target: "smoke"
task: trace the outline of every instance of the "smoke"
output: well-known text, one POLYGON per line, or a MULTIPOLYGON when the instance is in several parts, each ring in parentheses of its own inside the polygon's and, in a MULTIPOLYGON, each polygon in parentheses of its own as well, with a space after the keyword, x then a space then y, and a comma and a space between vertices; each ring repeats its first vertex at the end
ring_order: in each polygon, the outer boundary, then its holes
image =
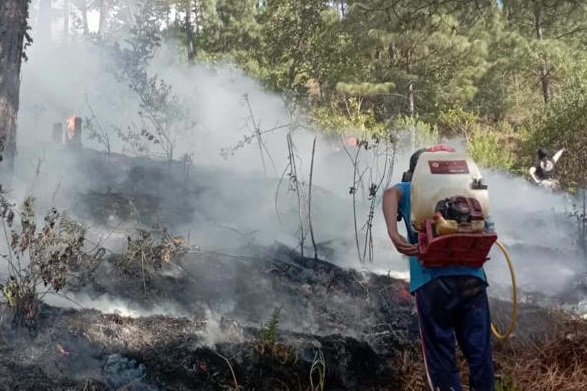
MULTIPOLYGON (((19 120, 19 151, 18 174, 12 188, 15 200, 33 192, 37 196, 39 210, 56 204, 80 216, 92 214, 83 196, 89 193, 132 192, 160 198, 159 206, 180 220, 167 219, 174 231, 190 238, 190 242, 206 250, 236 253, 252 245, 268 246, 278 242, 298 249, 300 212, 288 157, 287 132, 292 131, 298 183, 302 184, 307 196, 313 142, 316 137, 312 194, 312 222, 316 240, 321 245, 319 255, 337 265, 408 277, 407 259, 396 252, 388 238, 382 216, 379 196, 385 186, 399 181, 412 151, 402 143, 397 150, 376 155, 375 150, 358 151, 335 138, 323 136, 313 130, 299 113, 292 113, 280 95, 270 93, 257 81, 228 65, 197 65, 189 68, 176 62, 177 56, 172 47, 162 47, 151 64, 150 73, 168 82, 188 110, 193 126, 173 133, 174 156, 190 155, 193 163, 188 170, 165 171, 144 160, 135 160, 132 165, 142 165, 146 171, 139 184, 128 185, 125 179, 135 172, 126 160, 119 158, 120 165, 107 172, 101 168, 108 160, 103 154, 87 163, 77 155, 51 143, 51 125, 73 114, 86 118, 93 117, 109 135, 111 152, 130 154, 127 143, 116 135, 115 128, 124 129, 131 123, 139 121, 137 96, 111 73, 112 60, 98 46, 80 41, 48 51, 30 50, 30 60, 23 67, 22 99, 19 120), (365 244, 370 208, 369 185, 381 183, 372 221, 373 262, 360 263, 358 257, 368 253, 365 244), (197 198, 185 200, 179 178, 184 178, 191 188, 197 188, 197 198), (352 187, 357 187, 355 203, 350 193, 352 187), (356 176, 363 178, 358 186, 356 176), (386 171, 391 163, 394 171, 386 171)), ((573 286, 584 272, 584 255, 576 242, 573 221, 567 217, 569 202, 567 196, 551 194, 531 186, 522 179, 485 170, 490 190, 491 209, 502 242, 511 250, 520 289, 561 296, 573 286)), ((77 297, 88 307, 130 315, 150 313, 181 314, 171 306, 147 311, 131 307, 112 297, 102 297, 97 301, 88 297, 77 297)), ((497 296, 507 296, 509 272, 499 253, 493 253, 487 269, 492 291, 497 296)), ((103 224, 92 228, 97 241, 111 235, 120 238, 132 224, 121 224, 121 218, 106 215, 103 224)), ((105 147, 83 133, 82 138, 85 146, 101 151, 105 147)), ((308 235, 304 249, 306 254, 314 255, 308 235)), ((302 202, 304 219, 309 206, 302 202)), ((304 222, 303 227, 307 236, 309 226, 304 222)))
MULTIPOLYGON (((491 213, 495 216, 496 226, 500 239, 509 249, 516 272, 518 284, 523 291, 540 293, 549 296, 566 295, 574 290, 585 274, 585 254, 580 242, 580 238, 577 225, 570 215, 573 210, 574 199, 569 195, 553 193, 536 187, 519 177, 511 177, 493 172, 487 172, 487 178, 490 188, 491 213)), ((497 250, 490 254, 494 260, 488 263, 487 270, 496 287, 508 282, 508 273, 504 257, 497 250)))
POLYGON ((103 313, 114 314, 124 317, 136 318, 145 316, 158 315, 162 315, 174 317, 180 317, 189 316, 189 314, 181 309, 169 303, 153 305, 150 309, 117 297, 113 297, 108 294, 103 294, 97 297, 86 292, 74 293, 71 292, 66 295, 58 295, 50 293, 46 295, 44 300, 47 304, 58 307, 65 308, 93 309, 103 313))

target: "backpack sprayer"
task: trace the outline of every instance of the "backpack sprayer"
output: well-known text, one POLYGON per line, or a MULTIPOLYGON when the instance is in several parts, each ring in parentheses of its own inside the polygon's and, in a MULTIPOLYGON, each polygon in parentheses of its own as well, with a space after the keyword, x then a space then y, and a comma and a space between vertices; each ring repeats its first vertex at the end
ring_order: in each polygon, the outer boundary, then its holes
POLYGON ((513 332, 517 316, 517 300, 515 274, 509 254, 504 246, 499 242, 489 213, 489 204, 488 189, 476 164, 469 156, 444 145, 440 145, 420 151, 413 171, 409 172, 411 183, 411 222, 418 236, 419 258, 424 267, 464 266, 481 267, 489 259, 488 255, 492 246, 496 244, 505 256, 512 277, 513 305, 512 319, 507 331, 501 335, 492 323, 492 330, 496 338, 505 339, 513 332))

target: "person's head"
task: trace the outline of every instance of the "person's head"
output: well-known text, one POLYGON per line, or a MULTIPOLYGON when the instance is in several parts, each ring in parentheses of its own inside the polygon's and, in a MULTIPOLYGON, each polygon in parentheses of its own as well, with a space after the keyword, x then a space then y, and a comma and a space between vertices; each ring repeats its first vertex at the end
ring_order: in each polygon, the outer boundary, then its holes
POLYGON ((442 152, 440 151, 449 152, 455 152, 454 148, 443 144, 439 144, 431 147, 423 148, 418 150, 411 155, 409 163, 409 167, 408 171, 404 172, 402 179, 402 182, 410 182, 415 169, 419 159, 420 155, 425 152, 442 152))
POLYGON ((539 159, 543 159, 549 157, 550 157, 550 155, 549 151, 545 148, 539 148, 537 151, 537 155, 539 159))

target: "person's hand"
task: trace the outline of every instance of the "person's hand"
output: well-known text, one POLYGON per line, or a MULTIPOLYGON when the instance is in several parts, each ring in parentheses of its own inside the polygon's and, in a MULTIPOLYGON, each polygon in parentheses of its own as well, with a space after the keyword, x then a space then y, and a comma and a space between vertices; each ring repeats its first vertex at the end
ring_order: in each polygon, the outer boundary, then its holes
POLYGON ((414 256, 418 255, 418 247, 415 245, 410 243, 401 235, 397 234, 392 236, 391 239, 397 251, 405 255, 414 256))

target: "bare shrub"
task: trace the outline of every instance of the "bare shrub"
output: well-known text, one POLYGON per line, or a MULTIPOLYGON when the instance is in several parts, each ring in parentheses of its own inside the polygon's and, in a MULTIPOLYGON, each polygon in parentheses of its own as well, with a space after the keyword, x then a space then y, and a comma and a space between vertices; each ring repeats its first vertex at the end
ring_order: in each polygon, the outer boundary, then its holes
POLYGON ((169 264, 174 260, 178 259, 190 250, 184 237, 178 236, 172 237, 164 226, 163 228, 150 230, 138 228, 135 235, 127 235, 127 248, 116 264, 123 272, 132 277, 138 277, 142 278, 144 291, 147 292, 147 280, 155 273, 159 273, 164 263, 169 264))
POLYGON ((17 326, 34 326, 38 310, 38 305, 43 295, 49 292, 59 292, 64 289, 69 278, 77 273, 78 276, 88 272, 88 265, 92 265, 99 261, 100 250, 96 250, 94 255, 84 251, 86 229, 53 207, 45 215, 42 226, 38 227, 35 216, 33 196, 26 198, 20 211, 2 195, 0 195, 0 214, 3 218, 3 230, 6 241, 6 253, 0 256, 8 268, 9 277, 2 282, 2 293, 7 305, 14 310, 13 322, 17 326))

